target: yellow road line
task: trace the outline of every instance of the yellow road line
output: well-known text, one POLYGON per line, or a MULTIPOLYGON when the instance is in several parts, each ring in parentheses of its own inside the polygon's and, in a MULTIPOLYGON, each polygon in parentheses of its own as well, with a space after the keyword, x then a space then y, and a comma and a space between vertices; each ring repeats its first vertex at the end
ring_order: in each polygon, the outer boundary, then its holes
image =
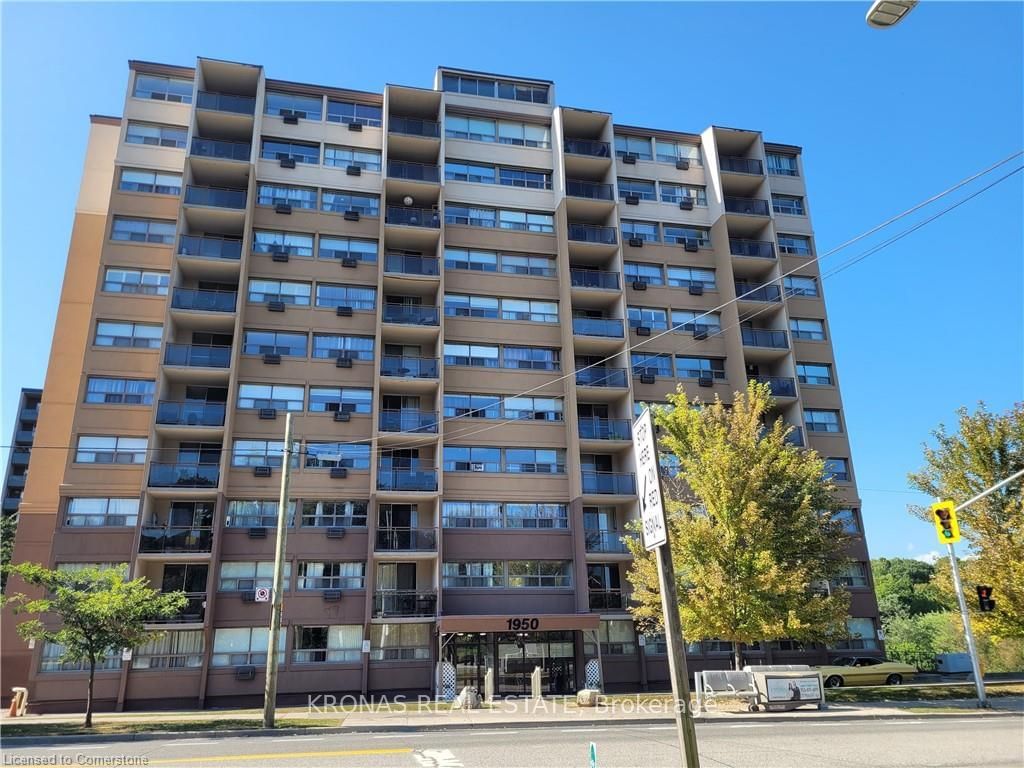
POLYGON ((400 754, 408 754, 413 752, 413 748, 394 748, 390 749, 369 749, 305 752, 275 753, 180 758, 176 759, 154 759, 149 761, 147 765, 157 765, 161 764, 172 765, 192 763, 208 763, 247 760, 251 761, 289 759, 358 756, 400 754))

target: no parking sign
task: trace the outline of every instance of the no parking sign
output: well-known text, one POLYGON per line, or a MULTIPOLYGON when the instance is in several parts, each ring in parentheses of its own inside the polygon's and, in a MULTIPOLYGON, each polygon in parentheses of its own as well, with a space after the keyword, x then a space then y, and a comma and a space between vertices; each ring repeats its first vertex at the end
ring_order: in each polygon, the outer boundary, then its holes
POLYGON ((255 591, 255 602, 270 602, 270 588, 257 588, 255 591))

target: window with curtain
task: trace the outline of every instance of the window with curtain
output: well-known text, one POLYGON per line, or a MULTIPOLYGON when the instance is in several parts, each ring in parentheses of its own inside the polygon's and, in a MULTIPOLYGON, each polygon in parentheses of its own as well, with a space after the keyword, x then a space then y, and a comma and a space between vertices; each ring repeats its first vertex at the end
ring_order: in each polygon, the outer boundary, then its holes
POLYGON ((309 257, 313 256, 313 235, 309 234, 280 231, 254 230, 253 253, 270 253, 275 250, 281 249, 290 255, 309 257))
POLYGON ((370 446, 366 444, 353 444, 338 442, 329 442, 307 441, 305 445, 305 468, 310 469, 337 468, 342 467, 355 470, 369 470, 370 462, 370 446))
POLYGON ((502 368, 555 371, 560 370, 560 351, 556 349, 539 347, 520 347, 507 345, 502 348, 502 368))
POLYGON ((186 631, 172 631, 150 640, 133 651, 131 669, 169 669, 198 668, 202 666, 205 649, 203 630, 188 630, 186 631))
POLYGON ((87 386, 84 402, 96 404, 152 405, 155 391, 155 380, 124 379, 89 376, 87 380, 87 386))
POLYGON ((433 623, 402 623, 400 624, 373 624, 370 628, 370 637, 371 645, 370 660, 381 661, 425 660, 430 659, 433 623))
MULTIPOLYGON (((251 591, 257 588, 272 588, 274 565, 274 561, 262 561, 258 562, 250 561, 222 562, 218 584, 218 592, 230 592, 251 591)), ((290 562, 284 562, 283 584, 282 589, 288 591, 290 576, 290 562)))
POLYGON ((68 500, 65 519, 65 525, 69 527, 133 527, 137 524, 140 502, 139 498, 103 498, 73 498, 68 500))
MULTIPOLYGON (((214 633, 213 651, 210 660, 210 667, 244 666, 250 665, 261 666, 266 665, 269 643, 269 629, 264 627, 244 627, 240 628, 215 628, 214 633)), ((286 630, 282 628, 279 633, 277 645, 278 649, 277 660, 279 664, 283 664, 285 659, 286 630)))
POLYGON ((360 286, 346 285, 318 282, 316 286, 316 305, 320 307, 327 307, 334 308, 340 306, 348 306, 357 311, 371 311, 375 309, 376 303, 376 289, 368 286, 360 286))
POLYGON ((362 361, 372 361, 374 357, 374 337, 344 336, 340 335, 315 333, 313 339, 313 359, 329 359, 343 356, 353 360, 362 361))

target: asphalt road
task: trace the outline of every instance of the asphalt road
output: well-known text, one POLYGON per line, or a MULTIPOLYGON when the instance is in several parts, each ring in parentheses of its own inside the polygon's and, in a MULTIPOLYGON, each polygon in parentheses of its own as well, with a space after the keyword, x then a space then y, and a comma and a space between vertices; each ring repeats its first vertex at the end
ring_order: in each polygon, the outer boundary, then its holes
MULTIPOLYGON (((187 768, 237 766, 315 768, 321 767, 386 768, 571 768, 588 766, 590 742, 596 744, 598 768, 681 766, 673 726, 622 725, 618 726, 456 730, 414 733, 311 735, 214 739, 201 738, 5 750, 0 765, 162 766, 187 768)), ((699 724, 697 730, 702 768, 916 768, 995 768, 1024 766, 1024 717, 966 716, 962 718, 901 719, 852 721, 699 724)))

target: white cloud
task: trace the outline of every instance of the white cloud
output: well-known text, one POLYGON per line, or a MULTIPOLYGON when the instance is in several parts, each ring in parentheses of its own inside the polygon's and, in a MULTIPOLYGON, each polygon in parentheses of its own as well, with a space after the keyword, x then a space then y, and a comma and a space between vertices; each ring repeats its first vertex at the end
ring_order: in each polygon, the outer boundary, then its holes
POLYGON ((916 556, 912 559, 934 565, 943 555, 939 552, 934 550, 927 553, 916 556))

